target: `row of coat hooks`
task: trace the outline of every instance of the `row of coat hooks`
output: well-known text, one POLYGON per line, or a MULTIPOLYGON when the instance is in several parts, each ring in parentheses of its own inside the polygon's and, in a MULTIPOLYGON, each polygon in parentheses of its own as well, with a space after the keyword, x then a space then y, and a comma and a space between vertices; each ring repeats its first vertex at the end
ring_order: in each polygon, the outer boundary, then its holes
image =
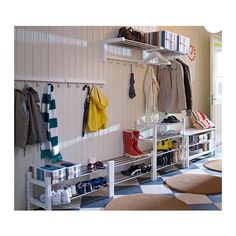
POLYGON ((19 78, 15 79, 15 83, 16 81, 20 81, 25 83, 26 86, 27 82, 32 82, 36 83, 36 87, 39 87, 41 83, 49 83, 56 84, 58 88, 61 87, 61 84, 66 84, 69 89, 74 83, 76 86, 76 88, 78 88, 82 85, 99 85, 101 89, 102 88, 103 88, 106 83, 105 81, 101 80, 92 80, 74 81, 58 81, 40 80, 30 80, 18 79, 19 78))

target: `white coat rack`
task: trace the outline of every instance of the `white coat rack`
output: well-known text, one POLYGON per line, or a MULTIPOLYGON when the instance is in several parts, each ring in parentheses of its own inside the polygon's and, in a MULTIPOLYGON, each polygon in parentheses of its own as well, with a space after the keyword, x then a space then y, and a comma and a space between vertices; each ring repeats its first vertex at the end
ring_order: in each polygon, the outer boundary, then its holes
POLYGON ((100 85, 102 86, 106 84, 106 81, 102 80, 81 80, 77 81, 73 80, 59 80, 53 79, 49 80, 41 78, 42 79, 36 79, 28 78, 24 76, 21 77, 17 76, 19 77, 15 77, 15 81, 21 81, 26 83, 29 82, 35 82, 37 86, 37 83, 56 83, 58 85, 63 84, 67 84, 68 88, 69 86, 70 88, 71 84, 81 85, 85 84, 90 85, 100 85))

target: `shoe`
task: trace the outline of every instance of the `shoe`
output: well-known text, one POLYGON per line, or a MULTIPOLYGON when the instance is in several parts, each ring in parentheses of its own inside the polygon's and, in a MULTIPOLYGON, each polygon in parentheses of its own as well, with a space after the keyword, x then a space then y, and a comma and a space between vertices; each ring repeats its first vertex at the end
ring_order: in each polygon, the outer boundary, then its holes
POLYGON ((125 170, 121 171, 122 174, 128 176, 133 176, 141 174, 141 167, 142 166, 138 165, 133 166, 133 165, 127 170, 125 170))
POLYGON ((140 138, 140 132, 137 130, 133 130, 134 139, 133 144, 134 150, 142 156, 147 156, 148 154, 140 150, 138 146, 139 136, 140 138))
POLYGON ((58 191, 54 191, 53 189, 52 194, 51 201, 53 206, 61 205, 62 203, 61 195, 60 191, 56 190, 58 191))
POLYGON ((174 116, 168 116, 166 119, 165 117, 161 123, 179 123, 180 121, 174 116))
POLYGON ((101 188, 100 182, 98 178, 94 178, 90 180, 91 185, 93 189, 97 189, 101 188))
POLYGON ((159 156, 157 159, 157 166, 160 167, 164 166, 164 160, 162 156, 159 156))
POLYGON ((173 121, 176 121, 174 122, 172 123, 179 123, 180 121, 174 116, 170 116, 173 121))
POLYGON ((76 184, 76 190, 79 195, 83 194, 86 192, 85 185, 84 187, 83 183, 79 182, 76 184))
POLYGON ((147 167, 146 163, 143 163, 139 166, 141 167, 141 171, 142 173, 146 173, 147 171, 147 167))
POLYGON ((100 186, 106 187, 108 185, 107 182, 107 178, 103 177, 99 177, 98 179, 100 184, 100 186))
POLYGON ((93 172, 95 167, 94 164, 90 163, 87 165, 87 172, 93 172))
POLYGON ((61 198, 61 203, 63 204, 67 204, 71 202, 70 197, 69 189, 67 187, 66 189, 62 189, 58 190, 60 192, 61 198))
POLYGON ((82 183, 85 187, 86 194, 87 193, 92 191, 92 186, 90 182, 88 181, 83 181, 83 183, 82 183))
POLYGON ((124 155, 131 158, 139 158, 143 156, 141 155, 134 149, 134 145, 135 137, 132 130, 124 130, 123 133, 123 139, 124 151, 124 155))
POLYGON ((94 163, 94 165, 96 168, 97 169, 105 169, 107 165, 101 162, 102 161, 98 161, 94 163))
POLYGON ((74 184, 70 186, 71 188, 71 190, 72 196, 77 195, 76 188, 76 186, 74 184))
POLYGON ((40 195, 40 201, 44 203, 45 203, 45 194, 44 193, 40 195))
POLYGON ((169 139, 168 142, 168 148, 170 151, 173 147, 173 143, 172 139, 169 139))
POLYGON ((169 141, 167 140, 162 140, 158 142, 157 147, 157 151, 165 151, 169 150, 169 141))

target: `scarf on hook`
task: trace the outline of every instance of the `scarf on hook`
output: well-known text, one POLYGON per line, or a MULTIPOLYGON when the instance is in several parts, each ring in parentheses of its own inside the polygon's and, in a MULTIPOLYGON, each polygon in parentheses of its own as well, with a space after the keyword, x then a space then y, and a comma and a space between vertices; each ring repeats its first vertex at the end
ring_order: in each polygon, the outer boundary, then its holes
POLYGON ((46 84, 42 97, 41 108, 41 112, 43 117, 43 121, 48 124, 47 125, 47 136, 48 140, 42 143, 40 148, 41 150, 41 159, 46 158, 51 159, 52 162, 57 162, 63 159, 59 150, 58 132, 57 128, 58 128, 56 112, 56 105, 55 101, 54 88, 52 84, 46 84))

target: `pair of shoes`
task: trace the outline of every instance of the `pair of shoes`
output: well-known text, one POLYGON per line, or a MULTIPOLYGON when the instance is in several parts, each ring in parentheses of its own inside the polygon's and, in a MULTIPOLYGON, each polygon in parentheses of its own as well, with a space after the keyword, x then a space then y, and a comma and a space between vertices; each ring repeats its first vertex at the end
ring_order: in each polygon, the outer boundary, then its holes
POLYGON ((137 130, 124 130, 123 132, 123 136, 124 154, 125 156, 133 158, 138 158, 143 157, 149 155, 146 153, 141 151, 138 146, 139 136, 140 138, 140 132, 137 130))
POLYGON ((93 164, 94 163, 89 163, 87 166, 87 172, 92 172, 96 169, 104 169, 108 166, 100 161, 98 161, 96 162, 93 164))
POLYGON ((179 123, 180 121, 174 116, 168 116, 168 117, 163 119, 162 123, 179 123))
POLYGON ((172 149, 173 147, 173 143, 172 139, 168 139, 166 140, 162 140, 158 142, 157 147, 157 151, 167 151, 172 149))
POLYGON ((129 176, 133 176, 141 174, 141 165, 133 165, 129 167, 130 168, 126 170, 122 170, 121 173, 124 175, 129 176))
POLYGON ((144 173, 151 171, 151 164, 149 163, 150 164, 143 163, 139 166, 141 167, 141 172, 144 173))
POLYGON ((157 167, 163 167, 167 165, 169 165, 173 163, 173 157, 171 153, 168 153, 164 155, 157 158, 157 167))
POLYGON ((97 177, 99 178, 94 178, 90 180, 90 182, 92 186, 92 188, 97 189, 101 188, 102 187, 106 187, 108 186, 108 182, 106 177, 97 177))
POLYGON ((88 192, 91 192, 92 190, 92 186, 90 182, 88 181, 82 181, 84 182, 79 182, 75 185, 76 187, 76 191, 79 195, 84 194, 88 192))

